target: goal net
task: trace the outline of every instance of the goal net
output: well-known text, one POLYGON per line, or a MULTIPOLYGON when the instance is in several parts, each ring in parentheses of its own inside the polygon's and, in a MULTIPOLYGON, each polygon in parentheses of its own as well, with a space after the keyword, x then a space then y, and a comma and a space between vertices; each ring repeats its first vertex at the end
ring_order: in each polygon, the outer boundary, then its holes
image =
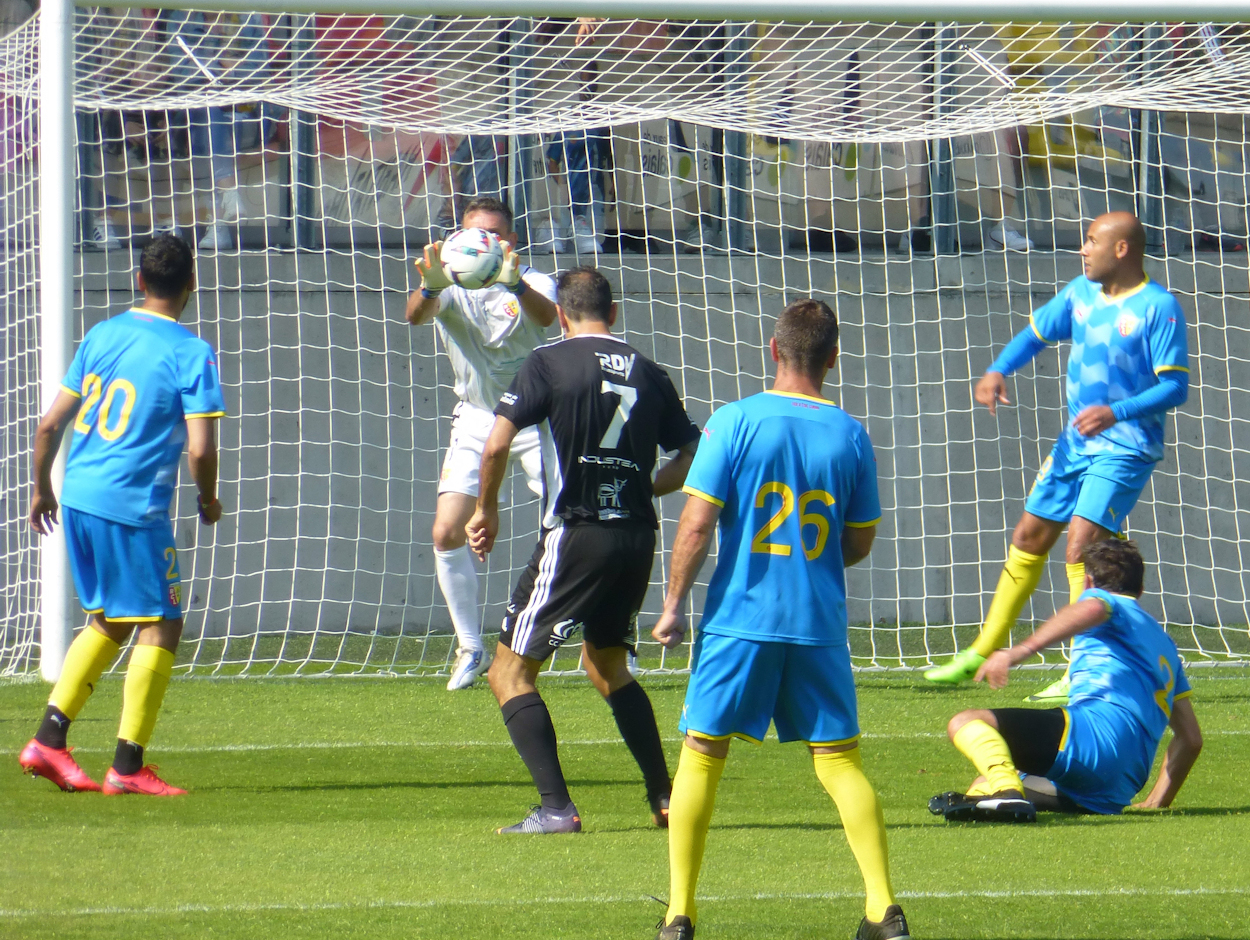
MULTIPOLYGON (((1191 397, 1170 421, 1168 450, 1129 521, 1149 565, 1146 606, 1168 624, 1191 664, 1250 659, 1250 601, 1241 536, 1250 523, 1247 218, 1250 32, 1238 24, 752 23, 241 14, 80 8, 75 29, 77 334, 133 302, 138 250, 155 232, 177 230, 198 245, 198 293, 183 322, 217 347, 230 415, 220 422, 222 523, 200 528, 186 474, 174 508, 188 610, 179 670, 199 674, 445 673, 453 650, 450 620, 435 581, 430 531, 454 399, 448 362, 430 326, 411 328, 402 316, 420 246, 454 227, 459 208, 474 195, 503 195, 515 209, 523 254, 543 272, 595 262, 619 291, 622 335, 669 370, 694 419, 767 386, 772 322, 787 301, 814 294, 835 305, 842 325, 841 356, 828 393, 867 425, 877 451, 884 516, 871 557, 847 573, 853 654, 860 668, 916 668, 944 658, 975 635, 1030 483, 1066 418, 1062 388, 1066 351, 1045 353, 1010 382, 1013 405, 992 418, 971 400, 972 383, 1033 310, 1081 270, 1076 252, 1089 219, 1112 208, 1134 211, 1148 226, 1150 274, 1178 296, 1190 320, 1191 397)), ((0 672, 30 673, 38 657, 38 547, 26 525, 31 439, 38 416, 36 21, 0 40, 0 245, 3 558, 5 583, 0 672)), ((488 635, 535 543, 538 511, 521 475, 505 485, 504 531, 482 582, 488 635)), ((640 625, 644 668, 685 669, 689 649, 666 654, 650 640, 681 497, 662 500, 662 544, 640 625)), ((1017 629, 1027 631, 1068 598, 1059 551, 1017 629)), ((577 652, 564 650, 550 668, 576 669, 577 652)))

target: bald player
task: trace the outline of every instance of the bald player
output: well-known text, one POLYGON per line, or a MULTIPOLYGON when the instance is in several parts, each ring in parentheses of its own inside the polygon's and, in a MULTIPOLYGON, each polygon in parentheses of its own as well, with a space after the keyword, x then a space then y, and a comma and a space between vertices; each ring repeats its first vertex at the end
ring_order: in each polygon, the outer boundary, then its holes
MULTIPOLYGON (((1071 600, 1074 604, 1085 588, 1084 550, 1090 545, 1123 533, 1125 520, 1163 454, 1167 411, 1187 401, 1189 374, 1185 320, 1180 305, 1169 292, 1146 276, 1143 269, 1145 234, 1139 219, 1127 212, 1111 212, 1094 219, 1081 250, 1084 272, 1030 317, 1030 325, 1005 347, 975 388, 975 398, 994 415, 997 404, 1009 404, 1006 378, 1048 348, 1070 339, 1067 387, 1068 422, 1040 469, 1014 532, 1003 571, 979 637, 949 662, 924 673, 933 683, 956 684, 972 678, 991 653, 1004 646, 1017 617, 1039 582, 1048 554, 1067 527, 1066 558, 1071 600)), ((1028 700, 1062 703, 1067 696, 1067 676, 1028 700)))

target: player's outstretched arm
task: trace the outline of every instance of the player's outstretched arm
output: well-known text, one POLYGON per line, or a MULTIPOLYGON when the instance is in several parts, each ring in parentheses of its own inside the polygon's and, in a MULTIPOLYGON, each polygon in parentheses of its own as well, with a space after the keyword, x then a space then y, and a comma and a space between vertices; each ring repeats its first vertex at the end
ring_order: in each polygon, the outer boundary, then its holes
POLYGON ((197 488, 199 513, 202 524, 211 526, 221 519, 223 508, 217 496, 218 464, 218 451, 215 432, 217 418, 198 417, 187 419, 188 449, 188 463, 192 478, 197 488))
POLYGON ((992 416, 996 414, 996 408, 998 404, 1011 404, 1006 392, 1007 387, 1005 377, 1001 372, 989 371, 978 382, 975 388, 974 395, 977 402, 987 407, 992 416))
POLYGON ((1174 701, 1169 723, 1175 735, 1167 750, 1157 781, 1145 800, 1133 806, 1137 809, 1156 809, 1169 807, 1177 795, 1200 753, 1203 745, 1202 734, 1189 697, 1174 701))
POLYGON ((682 642, 687 629, 685 610, 686 599, 707 556, 721 509, 718 505, 698 496, 690 495, 681 516, 670 561, 670 577, 664 604, 664 610, 652 633, 653 638, 667 648, 674 648, 682 642))
POLYGON ((504 260, 496 281, 514 294, 521 308, 530 319, 543 328, 551 326, 557 319, 556 304, 538 290, 530 289, 524 286, 521 274, 522 263, 520 257, 510 244, 505 242, 503 246, 504 260))
POLYGON ((475 512, 465 527, 466 533, 471 550, 483 561, 492 548, 499 529, 498 510, 498 494, 506 471, 511 445, 518 432, 518 427, 506 418, 498 415, 484 447, 479 476, 479 494, 475 512))
POLYGON ((1007 685, 1009 668, 1035 655, 1045 648, 1075 636, 1106 621, 1110 615, 1106 606, 1098 600, 1088 599, 1066 606, 1057 612, 1028 638, 1008 649, 1001 649, 993 653, 978 669, 974 681, 978 682, 985 681, 994 689, 1002 689, 1007 685))
POLYGON ((33 456, 33 470, 34 484, 29 520, 33 529, 41 535, 51 534, 52 526, 58 523, 57 513, 59 505, 52 487, 52 468, 66 428, 77 413, 81 403, 80 398, 62 389, 38 425, 35 436, 33 456))
POLYGON ((410 294, 406 307, 406 320, 413 325, 419 325, 430 320, 438 313, 440 307, 439 294, 452 284, 443 270, 440 255, 442 242, 438 241, 425 246, 421 257, 416 260, 414 264, 422 279, 421 287, 410 294))

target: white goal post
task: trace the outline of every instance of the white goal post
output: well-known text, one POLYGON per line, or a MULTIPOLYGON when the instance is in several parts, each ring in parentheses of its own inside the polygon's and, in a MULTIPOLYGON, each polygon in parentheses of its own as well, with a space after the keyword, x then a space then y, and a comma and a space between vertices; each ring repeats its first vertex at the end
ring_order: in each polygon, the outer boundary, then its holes
MULTIPOLYGON (((430 565, 429 511, 451 403, 447 368, 429 337, 396 322, 395 301, 413 287, 408 259, 469 188, 493 185, 514 203, 528 256, 547 271, 596 257, 623 294, 625 334, 670 370, 700 423, 718 405, 764 387, 768 325, 787 299, 814 292, 836 302, 845 337, 833 394, 868 425, 879 452, 887 517, 872 558, 849 575, 853 652, 861 668, 918 668, 952 652, 975 631, 1026 488, 1062 422, 1058 359, 1044 356, 1015 380, 1019 407, 995 422, 971 406, 970 384, 1036 305, 1077 272, 1072 252, 1084 220, 1110 207, 1136 210, 1151 231, 1150 271, 1185 303, 1196 366, 1189 404, 1170 423, 1169 452, 1130 522, 1153 568, 1148 600, 1194 663, 1250 660, 1250 593, 1239 536, 1250 517, 1240 371, 1250 359, 1245 203, 1250 187, 1250 43, 1234 2, 1039 3, 781 2, 758 22, 759 4, 689 0, 484 0, 467 18, 456 3, 217 0, 116 5, 75 11, 71 0, 49 0, 33 24, 0 42, 6 61, 26 66, 38 42, 38 208, 4 205, 14 273, 38 244, 38 368, 30 358, 33 283, 6 281, 5 389, 38 387, 40 407, 50 404, 81 331, 124 301, 144 236, 174 226, 201 242, 198 329, 218 345, 233 413, 223 424, 223 494, 236 516, 217 533, 196 533, 183 492, 177 530, 191 606, 182 669, 201 674, 444 672, 451 648, 430 565), (221 224, 223 178, 234 191, 235 217, 221 224), (230 40, 212 39, 230 12, 230 40)), ((10 533, 2 550, 12 589, 0 644, 0 673, 41 672, 53 680, 79 619, 61 541, 45 540, 36 576, 34 538, 10 533)), ((14 404, 7 413, 0 479, 10 528, 22 522, 33 408, 14 404)), ((488 631, 533 542, 533 507, 513 480, 510 541, 487 578, 488 631)), ((13 194, 33 180, 34 144, 27 140, 3 158, 13 194)), ((1022 619, 1042 619, 1067 591, 1053 573, 1022 619)), ((680 670, 687 662, 648 645, 644 666, 680 670)), ((29 101, 32 83, 6 68, 4 95, 29 101)), ((667 562, 662 552, 647 609, 653 613, 667 562)), ((678 508, 662 513, 667 545, 678 508)))

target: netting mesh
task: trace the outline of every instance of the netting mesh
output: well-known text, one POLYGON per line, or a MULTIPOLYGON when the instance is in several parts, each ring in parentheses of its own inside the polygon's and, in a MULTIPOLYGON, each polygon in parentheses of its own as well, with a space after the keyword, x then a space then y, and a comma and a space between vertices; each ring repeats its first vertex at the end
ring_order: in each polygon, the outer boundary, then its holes
MULTIPOLYGON (((1151 274, 1177 294, 1190 320, 1192 390, 1129 526, 1151 564, 1147 603, 1171 628, 1191 661, 1244 660, 1250 653, 1241 528, 1250 521, 1243 365, 1250 357, 1250 288, 1246 260, 1248 45, 1240 25, 824 24, 242 15, 81 9, 77 26, 77 267, 82 331, 132 302, 137 251, 156 231, 177 230, 198 244, 199 291, 183 322, 218 348, 230 415, 221 422, 223 522, 211 530, 197 525, 193 490, 184 485, 174 509, 189 611, 180 663, 198 673, 446 672, 454 640, 434 575, 430 533, 439 468, 454 404, 450 368, 429 327, 410 328, 402 315, 419 247, 453 227, 467 197, 500 194, 513 204, 525 257, 544 272, 595 260, 620 291, 624 337, 669 369, 694 420, 767 384, 772 320, 788 301, 813 293, 837 304, 843 352, 829 392, 868 427, 877 449, 885 515, 872 556, 848 575, 853 653, 860 667, 921 667, 966 644, 981 619, 1027 489, 1064 420, 1063 354, 1046 353, 1012 381, 1015 406, 994 419, 972 404, 971 385, 1032 310, 1078 273, 1082 225, 1109 208, 1134 210, 1148 224, 1151 274)), ((6 612, 0 669, 33 669, 38 567, 24 525, 30 435, 38 412, 34 264, 34 23, 2 40, 4 110, 4 448, 0 465, 5 522, 6 612)), ((535 541, 538 511, 519 474, 507 483, 503 534, 484 581, 485 625, 490 632, 535 541)), ((1022 627, 1066 602, 1067 586, 1058 552, 1022 627)), ((642 644, 644 667, 683 668, 688 654, 642 644)), ((641 624, 658 614, 667 556, 659 555, 641 624)), ((671 543, 680 497, 662 503, 662 543, 671 543)), ((573 668, 577 655, 562 651, 551 668, 573 668)))

